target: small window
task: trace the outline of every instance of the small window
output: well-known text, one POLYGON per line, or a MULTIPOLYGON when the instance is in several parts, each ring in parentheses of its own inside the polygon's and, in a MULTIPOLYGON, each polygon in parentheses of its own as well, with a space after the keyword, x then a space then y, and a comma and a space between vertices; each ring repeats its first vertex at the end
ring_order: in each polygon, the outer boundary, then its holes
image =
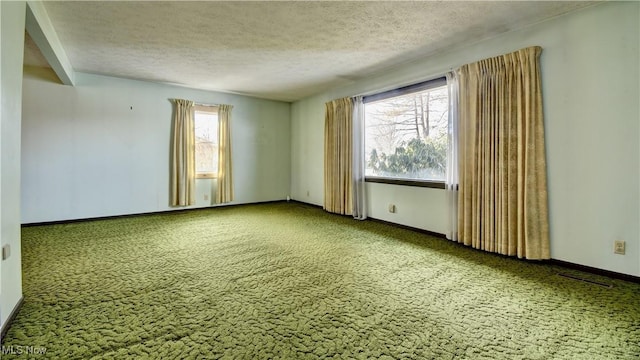
POLYGON ((389 179, 392 184, 396 180, 403 180, 402 185, 413 185, 409 182, 430 182, 443 183, 445 179, 447 158, 448 108, 448 91, 444 77, 434 80, 364 97, 365 119, 365 151, 366 175, 368 180, 378 182, 382 179, 389 179))
POLYGON ((196 178, 216 178, 218 167, 218 116, 216 107, 196 106, 194 114, 195 142, 195 152, 196 174, 196 178))

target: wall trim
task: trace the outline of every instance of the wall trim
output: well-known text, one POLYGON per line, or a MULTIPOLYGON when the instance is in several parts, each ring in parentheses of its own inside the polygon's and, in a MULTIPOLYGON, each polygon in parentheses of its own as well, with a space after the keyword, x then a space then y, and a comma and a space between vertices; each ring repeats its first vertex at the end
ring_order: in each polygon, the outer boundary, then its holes
POLYGON ((570 269, 577 270, 602 276, 610 278, 622 280, 636 283, 640 284, 640 277, 632 275, 611 271, 588 266, 555 259, 545 260, 546 263, 570 269))
POLYGON ((17 315, 24 302, 24 296, 21 296, 21 297, 18 302, 9 315, 6 321, 2 326, 0 330, 0 339, 4 339, 5 336, 9 329, 11 325, 11 324, 17 315))
MULTIPOLYGON (((288 202, 297 203, 303 205, 304 205, 320 209, 323 209, 323 207, 322 205, 318 205, 302 201, 293 199, 292 199, 288 202)), ((338 215, 340 214, 336 214, 334 215, 338 215)))
MULTIPOLYGON (((622 280, 636 283, 640 283, 640 277, 622 273, 592 267, 555 259, 551 259, 540 261, 543 264, 553 265, 569 269, 577 270, 614 279, 622 280)), ((425 234, 448 241, 445 234, 435 232, 423 229, 379 219, 369 217, 366 219, 376 222, 408 230, 425 234)), ((523 261, 531 262, 534 260, 520 259, 504 255, 487 252, 469 247, 457 242, 452 242, 458 245, 467 248, 479 251, 485 254, 505 257, 523 261)), ((323 208, 321 206, 296 200, 291 201, 314 207, 323 208)))
POLYGON ((49 221, 42 222, 26 223, 21 224, 21 227, 28 227, 48 225, 52 225, 76 223, 92 221, 107 220, 150 215, 169 214, 173 213, 194 211, 210 209, 242 206, 286 202, 286 200, 272 200, 260 202, 221 205, 193 208, 178 208, 169 210, 155 211, 150 212, 116 215, 93 217, 87 218, 73 219, 49 221))
POLYGON ((431 231, 406 225, 395 223, 388 221, 370 217, 368 217, 367 220, 392 226, 408 230, 421 233, 432 236, 438 238, 446 240, 446 235, 441 233, 431 231))
MULTIPOLYGON (((161 214, 167 214, 185 211, 193 211, 234 206, 244 206, 260 204, 279 203, 285 202, 296 203, 320 209, 324 208, 320 205, 314 204, 292 199, 288 201, 285 199, 260 202, 212 206, 208 207, 181 209, 142 213, 117 215, 111 216, 76 219, 45 222, 21 224, 22 227, 27 227, 47 225, 65 224, 92 221, 113 219, 161 214)), ((542 260, 541 263, 548 264, 581 271, 610 278, 622 280, 636 283, 640 283, 640 277, 632 275, 611 271, 555 259, 542 260)), ((447 240, 445 234, 379 219, 368 217, 367 220, 384 224, 432 236, 443 240, 447 240)), ((504 256, 503 255, 486 252, 479 250, 486 254, 504 256)), ((473 249, 457 242, 453 242, 458 245, 473 249)), ((518 259, 524 261, 530 261, 525 259, 518 259)), ((345 215, 333 214, 340 216, 345 215)), ((517 259, 513 257, 508 258, 517 259)))

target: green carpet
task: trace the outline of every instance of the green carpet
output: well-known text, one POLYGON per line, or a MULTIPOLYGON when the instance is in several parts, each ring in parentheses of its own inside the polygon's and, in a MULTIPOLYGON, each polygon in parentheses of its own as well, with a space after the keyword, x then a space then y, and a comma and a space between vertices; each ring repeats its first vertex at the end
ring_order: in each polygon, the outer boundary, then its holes
POLYGON ((67 224, 23 228, 23 268, 25 303, 2 342, 5 353, 1 359, 26 358, 16 352, 29 346, 46 348, 46 353, 32 358, 85 359, 161 358, 166 359, 232 358, 237 359, 600 359, 637 359, 640 352, 640 284, 608 279, 536 263, 531 263, 480 252, 426 235, 370 221, 360 222, 293 202, 232 207, 67 224), (614 285, 611 289, 556 275, 559 270, 614 285))

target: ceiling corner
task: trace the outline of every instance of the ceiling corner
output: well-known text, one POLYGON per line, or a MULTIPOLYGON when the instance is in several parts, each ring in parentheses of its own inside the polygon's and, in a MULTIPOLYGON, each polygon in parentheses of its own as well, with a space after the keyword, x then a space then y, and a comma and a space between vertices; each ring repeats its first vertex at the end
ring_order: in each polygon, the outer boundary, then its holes
POLYGON ((31 37, 63 84, 73 86, 75 82, 75 72, 65 52, 52 24, 42 1, 27 1, 26 21, 25 24, 26 30, 31 37))

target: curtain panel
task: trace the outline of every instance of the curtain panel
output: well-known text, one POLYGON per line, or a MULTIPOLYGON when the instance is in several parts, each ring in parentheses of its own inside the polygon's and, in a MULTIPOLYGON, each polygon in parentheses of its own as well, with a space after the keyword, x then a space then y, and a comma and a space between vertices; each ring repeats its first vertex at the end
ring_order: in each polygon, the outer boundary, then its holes
POLYGON ((542 49, 538 47, 529 47, 515 52, 487 59, 463 66, 457 70, 459 81, 459 149, 458 241, 475 248, 506 255, 532 259, 548 259, 550 255, 546 167, 540 69, 539 60, 542 49))
POLYGON ((342 98, 325 103, 325 116, 324 171, 324 209, 329 212, 346 215, 352 215, 353 207, 353 104, 352 98, 342 98))
POLYGON ((194 101, 179 99, 172 99, 174 106, 172 137, 171 146, 170 205, 174 207, 181 206, 187 206, 195 204, 195 155, 194 112, 194 101))
POLYGON ((218 166, 216 200, 217 203, 225 203, 233 201, 234 197, 232 162, 230 121, 231 119, 231 111, 234 106, 228 105, 219 105, 218 108, 218 156, 219 162, 218 166))
POLYGON ((458 242, 458 189, 459 179, 458 172, 459 168, 458 159, 458 145, 459 141, 458 130, 459 123, 458 108, 458 96, 459 92, 458 79, 454 71, 446 74, 449 101, 448 120, 447 147, 447 162, 445 186, 446 192, 447 204, 448 226, 446 235, 447 239, 458 242))
POLYGON ((355 219, 364 220, 367 218, 366 205, 366 194, 365 171, 366 167, 365 158, 364 108, 362 95, 352 99, 353 103, 353 123, 352 127, 353 143, 353 149, 352 154, 353 158, 352 179, 353 184, 352 187, 352 203, 353 205, 352 214, 355 219))

